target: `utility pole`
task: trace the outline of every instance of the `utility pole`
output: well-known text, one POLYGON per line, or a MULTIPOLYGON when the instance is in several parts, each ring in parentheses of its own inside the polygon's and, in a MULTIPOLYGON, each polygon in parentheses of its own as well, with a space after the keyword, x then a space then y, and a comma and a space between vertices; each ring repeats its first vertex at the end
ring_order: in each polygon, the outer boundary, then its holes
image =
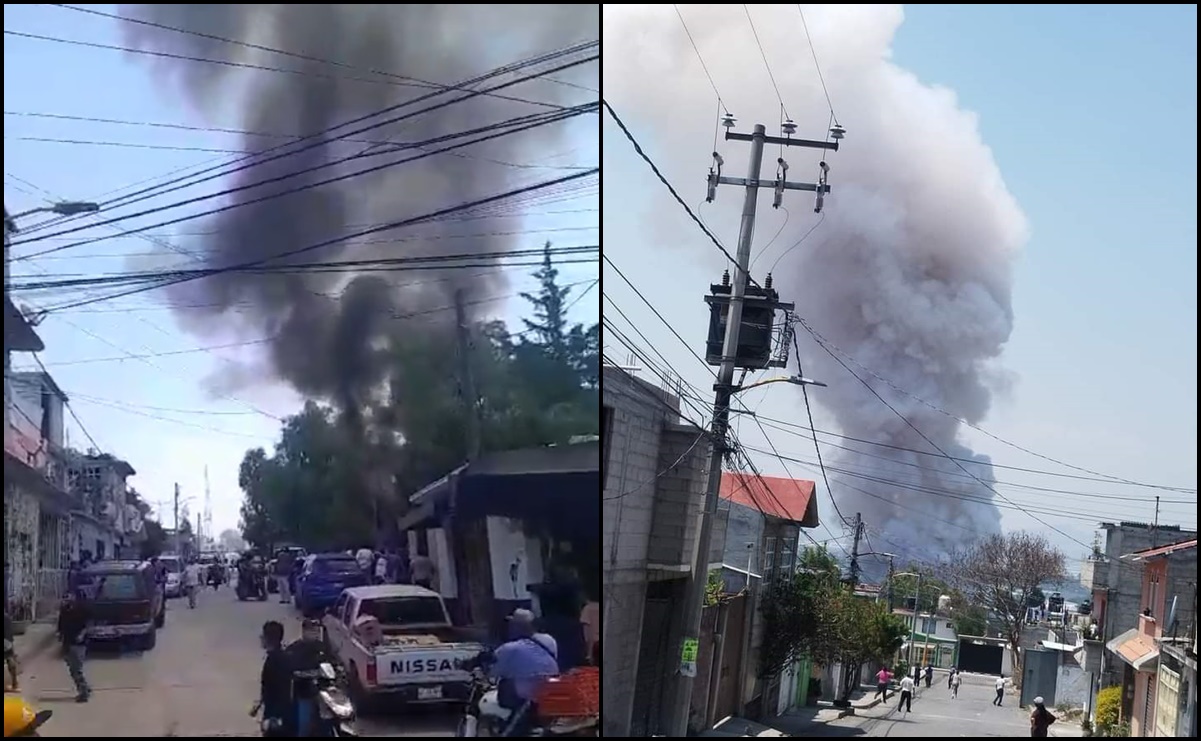
POLYGON ((462 289, 456 289, 455 296, 456 328, 460 366, 459 393, 468 413, 468 461, 476 460, 481 453, 481 439, 479 399, 475 387, 471 364, 472 349, 473 345, 465 309, 465 303, 462 289))
POLYGON ((888 610, 890 615, 891 615, 895 605, 893 583, 895 571, 895 561, 894 556, 890 555, 888 556, 889 564, 887 590, 888 590, 888 610))
POLYGON ((1151 547, 1158 547, 1158 523, 1160 504, 1160 496, 1155 496, 1155 514, 1152 532, 1152 538, 1151 547))
POLYGON ((858 559, 859 553, 859 546, 863 528, 862 518, 860 513, 856 513, 854 521, 854 535, 850 567, 850 581, 853 590, 859 584, 860 568, 858 559))
MULTIPOLYGON (((705 590, 708 579, 713 523, 719 499, 723 462, 728 449, 726 442, 731 399, 735 391, 733 383, 747 286, 764 150, 766 144, 832 149, 838 149, 837 141, 831 143, 790 138, 797 126, 789 120, 782 125, 787 137, 769 137, 763 124, 755 124, 752 135, 732 133, 733 117, 726 116, 726 140, 749 142, 751 146, 748 174, 745 179, 722 177, 719 169, 709 175, 709 201, 713 200, 717 184, 744 186, 745 191, 733 283, 731 289, 721 358, 716 380, 707 491, 702 506, 695 560, 688 582, 684 602, 683 633, 674 705, 663 736, 686 737, 694 682, 705 590)), ((816 191, 820 208, 821 196, 829 189, 825 182, 826 165, 823 161, 821 183, 814 185, 785 182, 787 166, 781 157, 779 176, 766 184, 775 186, 777 207, 784 189, 816 191)), ((714 158, 720 169, 721 159, 715 151, 714 158)))
POLYGON ((177 482, 174 486, 173 507, 173 527, 174 531, 173 538, 173 551, 179 554, 181 543, 179 524, 180 487, 177 482))
POLYGON ((917 623, 919 617, 920 607, 920 594, 921 590, 922 574, 918 571, 914 596, 913 615, 909 649, 909 669, 912 670, 914 663, 914 659, 917 623))

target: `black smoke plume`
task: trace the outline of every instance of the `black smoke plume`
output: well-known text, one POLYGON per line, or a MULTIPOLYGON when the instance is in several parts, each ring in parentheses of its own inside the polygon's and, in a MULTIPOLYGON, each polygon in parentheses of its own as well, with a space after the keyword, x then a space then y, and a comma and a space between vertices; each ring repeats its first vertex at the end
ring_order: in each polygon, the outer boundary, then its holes
MULTIPOLYGON (((229 196, 241 206, 214 216, 204 225, 202 242, 187 249, 215 269, 277 254, 338 237, 373 224, 395 221, 529 183, 496 161, 519 162, 545 156, 549 138, 563 133, 559 124, 374 173, 257 202, 248 201, 381 163, 383 157, 305 172, 371 147, 371 141, 416 142, 546 109, 485 96, 343 140, 328 128, 430 92, 409 78, 448 84, 479 75, 497 66, 599 36, 599 6, 358 5, 224 4, 200 5, 122 5, 123 29, 131 46, 175 57, 135 57, 141 64, 149 60, 160 80, 179 91, 187 105, 215 125, 228 126, 231 114, 245 131, 241 148, 254 153, 283 143, 279 136, 314 136, 320 144, 289 156, 239 171, 222 185, 236 187, 296 172, 307 174, 229 196), (207 38, 202 33, 337 63, 309 61, 207 38), (202 63, 182 57, 228 60, 232 65, 202 63), (236 65, 252 65, 293 71, 273 72, 236 65), (149 23, 190 31, 176 33, 149 23)), ((460 289, 474 302, 497 295, 505 282, 500 271, 456 270, 351 275, 336 272, 230 273, 173 287, 171 298, 183 327, 194 333, 274 337, 268 352, 269 371, 307 397, 331 399, 352 410, 384 384, 387 337, 404 328, 404 316, 426 312, 418 322, 448 325, 454 313, 429 311, 451 305, 454 291, 460 289)), ((514 218, 498 218, 494 215, 445 221, 307 252, 292 262, 409 257, 439 254, 502 253, 516 246, 514 218)), ((507 90, 514 95, 556 104, 581 102, 581 90, 541 80, 507 90)), ((557 74, 556 78, 595 86, 596 68, 585 66, 557 74)))

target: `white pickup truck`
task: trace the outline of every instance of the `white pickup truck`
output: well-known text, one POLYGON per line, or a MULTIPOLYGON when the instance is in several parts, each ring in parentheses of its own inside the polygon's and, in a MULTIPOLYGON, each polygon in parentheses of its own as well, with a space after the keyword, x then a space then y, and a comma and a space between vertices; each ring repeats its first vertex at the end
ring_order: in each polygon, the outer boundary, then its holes
POLYGON ((346 670, 356 705, 363 711, 382 700, 399 703, 426 703, 463 702, 469 699, 472 679, 469 672, 458 668, 457 661, 475 658, 484 648, 481 643, 460 640, 459 632, 453 625, 441 596, 432 590, 410 585, 379 585, 347 588, 323 620, 328 648, 346 670))

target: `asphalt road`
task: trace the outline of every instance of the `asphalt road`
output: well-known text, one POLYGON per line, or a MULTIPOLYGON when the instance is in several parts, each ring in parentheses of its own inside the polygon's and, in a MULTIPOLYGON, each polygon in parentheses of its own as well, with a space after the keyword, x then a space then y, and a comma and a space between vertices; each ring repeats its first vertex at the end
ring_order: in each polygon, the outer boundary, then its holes
MULTIPOLYGON (((912 712, 899 712, 897 696, 890 696, 887 702, 830 724, 830 732, 819 735, 860 735, 874 737, 1018 737, 1030 735, 1028 711, 1018 707, 1018 699, 1011 686, 1007 691, 1001 708, 992 705, 995 694, 993 677, 965 675, 957 699, 952 699, 946 684, 946 674, 936 675, 930 688, 921 687, 912 704, 912 712)), ((1051 736, 1066 736, 1081 735, 1074 729, 1056 724, 1051 727, 1051 736)))
MULTIPOLYGON (((228 585, 217 592, 205 590, 195 611, 188 608, 185 600, 170 599, 165 627, 160 631, 157 648, 147 653, 91 651, 84 671, 95 692, 88 703, 74 703, 74 688, 58 652, 54 649, 23 663, 22 693, 38 706, 52 710, 55 714, 43 729, 43 736, 72 737, 165 737, 259 736, 258 723, 247 714, 258 693, 258 679, 263 655, 257 638, 265 620, 279 619, 287 628, 289 641, 299 632, 299 616, 288 606, 279 604, 275 595, 267 602, 238 602, 228 585)), ((360 719, 359 731, 362 736, 421 737, 453 737, 456 720, 452 711, 360 719)))

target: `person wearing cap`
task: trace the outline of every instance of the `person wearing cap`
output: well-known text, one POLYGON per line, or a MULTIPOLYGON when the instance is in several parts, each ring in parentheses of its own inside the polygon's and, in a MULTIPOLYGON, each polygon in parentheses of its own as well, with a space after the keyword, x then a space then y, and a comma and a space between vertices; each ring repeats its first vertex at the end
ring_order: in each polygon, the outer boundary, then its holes
POLYGON ((5 693, 4 702, 4 737, 34 737, 39 736, 38 730, 52 715, 52 711, 48 710, 37 711, 20 696, 5 693))
MULTIPOLYGON (((287 646, 284 652, 288 665, 293 672, 315 672, 322 662, 335 664, 326 651, 323 638, 323 626, 319 620, 307 618, 302 621, 300 638, 287 646)), ((318 687, 312 679, 298 677, 293 679, 291 690, 296 712, 296 724, 299 737, 307 736, 312 717, 312 712, 317 695, 318 687)))
POLYGON ((501 736, 527 737, 534 717, 534 704, 538 691, 547 678, 559 676, 558 647, 554 637, 536 630, 534 612, 520 607, 508 618, 510 639, 495 650, 491 673, 498 681, 498 702, 512 713, 501 736))
POLYGON ((1057 718, 1051 712, 1046 709, 1044 698, 1040 696, 1033 699, 1034 707, 1031 713, 1030 719, 1031 731, 1031 737, 1048 737, 1048 730, 1050 725, 1056 722, 1057 718))

